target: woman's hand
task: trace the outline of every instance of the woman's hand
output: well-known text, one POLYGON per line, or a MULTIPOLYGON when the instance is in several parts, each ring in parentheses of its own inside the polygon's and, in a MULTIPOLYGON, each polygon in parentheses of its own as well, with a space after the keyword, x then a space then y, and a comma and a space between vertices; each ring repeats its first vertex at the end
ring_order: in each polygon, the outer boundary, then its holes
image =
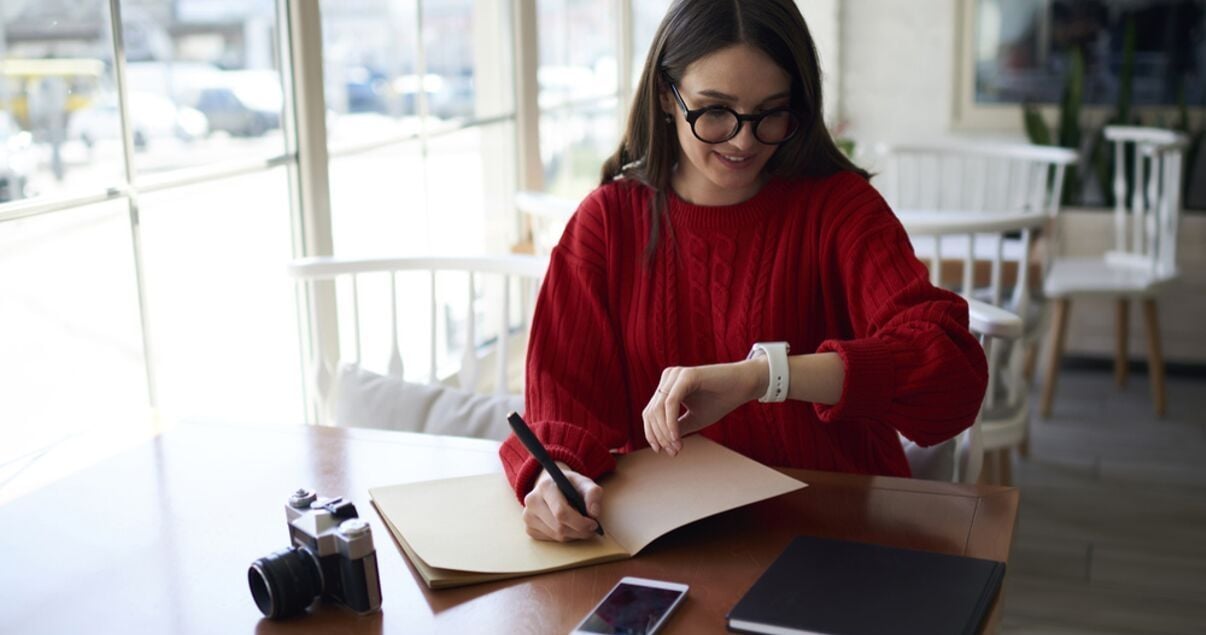
MULTIPOLYGON (((542 471, 533 488, 524 499, 523 518, 528 535, 535 539, 562 542, 592 538, 598 525, 595 520, 581 515, 571 506, 547 472, 542 471)), ((583 498, 589 515, 597 518, 601 512, 602 488, 592 480, 558 463, 566 477, 583 498)))
POLYGON ((672 456, 681 450, 681 438, 714 423, 737 407, 763 394, 769 379, 768 363, 764 356, 739 362, 691 367, 671 367, 664 370, 659 385, 642 413, 646 438, 655 453, 664 448, 672 456))

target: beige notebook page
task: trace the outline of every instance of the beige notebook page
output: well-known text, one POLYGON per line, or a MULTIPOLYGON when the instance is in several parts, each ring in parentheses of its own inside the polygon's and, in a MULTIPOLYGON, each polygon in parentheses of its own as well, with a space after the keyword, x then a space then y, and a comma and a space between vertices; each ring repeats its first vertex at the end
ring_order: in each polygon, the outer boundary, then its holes
MULTIPOLYGON (((394 527, 387 516, 382 516, 391 534, 405 553, 407 558, 428 587, 434 589, 450 588, 529 575, 536 573, 527 571, 500 573, 489 573, 435 568, 428 565, 416 554, 396 527, 394 527)), ((629 558, 627 554, 622 553, 599 560, 575 562, 563 568, 568 568, 588 564, 629 558)))
POLYGON ((384 517, 424 563, 434 568, 491 573, 536 572, 556 569, 587 562, 618 559, 628 554, 610 535, 566 544, 535 540, 527 535, 522 518, 523 509, 502 472, 482 475, 414 483, 370 489, 370 495, 384 517))
POLYGON ((522 508, 502 473, 414 483, 370 489, 373 500, 390 525, 428 567, 488 573, 540 572, 634 555, 659 536, 698 519, 805 487, 802 483, 699 436, 685 438, 683 450, 675 458, 646 449, 619 458, 616 472, 601 480, 605 492, 601 520, 607 535, 567 544, 533 540, 526 533, 522 519, 522 508))
POLYGON ((682 451, 675 457, 645 449, 621 457, 614 473, 601 480, 604 491, 604 510, 600 519, 606 531, 633 556, 655 539, 677 528, 709 516, 806 487, 805 484, 696 434, 684 439, 682 451))

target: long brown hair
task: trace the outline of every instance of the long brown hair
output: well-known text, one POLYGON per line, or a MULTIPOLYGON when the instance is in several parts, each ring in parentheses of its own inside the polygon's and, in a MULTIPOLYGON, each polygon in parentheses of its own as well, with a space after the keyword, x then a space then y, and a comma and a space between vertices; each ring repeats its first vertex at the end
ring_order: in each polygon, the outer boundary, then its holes
POLYGON ((793 0, 676 0, 670 7, 657 30, 645 62, 628 119, 625 134, 618 149, 602 166, 601 185, 621 176, 638 180, 652 189, 650 236, 644 254, 651 259, 655 251, 674 167, 680 152, 674 127, 665 124, 659 96, 666 87, 663 72, 671 81, 679 82, 690 63, 722 48, 745 43, 762 51, 792 77, 791 106, 801 118, 801 131, 776 151, 764 168, 766 173, 791 178, 828 175, 841 171, 853 171, 869 179, 868 173, 856 166, 837 148, 824 124, 820 72, 814 41, 803 18, 793 0))

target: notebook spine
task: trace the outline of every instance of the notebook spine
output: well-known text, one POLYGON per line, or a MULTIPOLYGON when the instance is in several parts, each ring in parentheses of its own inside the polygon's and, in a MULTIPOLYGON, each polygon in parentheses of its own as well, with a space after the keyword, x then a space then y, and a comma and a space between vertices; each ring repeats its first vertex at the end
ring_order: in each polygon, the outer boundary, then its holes
POLYGON ((963 631, 964 635, 976 635, 989 617, 989 605, 996 596, 998 590, 1002 584, 1006 565, 999 561, 992 569, 978 599, 975 607, 963 631))

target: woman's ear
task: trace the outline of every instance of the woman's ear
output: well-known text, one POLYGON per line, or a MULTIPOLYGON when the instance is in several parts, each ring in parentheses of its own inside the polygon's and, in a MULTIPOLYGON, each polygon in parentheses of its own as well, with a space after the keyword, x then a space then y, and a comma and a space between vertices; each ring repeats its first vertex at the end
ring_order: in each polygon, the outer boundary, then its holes
POLYGON ((659 105, 664 116, 674 117, 676 105, 668 89, 664 88, 659 88, 659 105))

